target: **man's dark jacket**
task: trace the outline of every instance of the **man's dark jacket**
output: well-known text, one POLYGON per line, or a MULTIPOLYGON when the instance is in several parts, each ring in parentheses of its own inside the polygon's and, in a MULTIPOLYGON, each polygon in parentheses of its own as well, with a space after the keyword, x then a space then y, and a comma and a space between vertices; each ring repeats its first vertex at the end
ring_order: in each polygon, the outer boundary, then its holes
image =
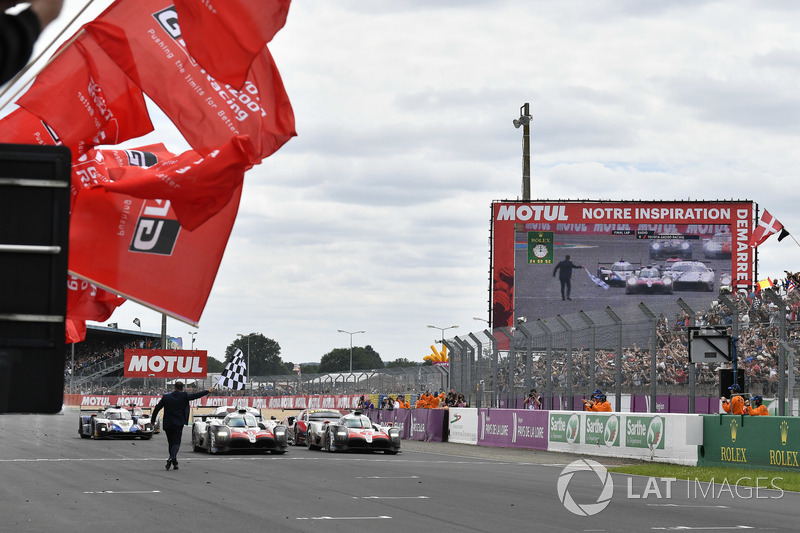
POLYGON ((162 426, 165 429, 181 427, 188 423, 190 412, 189 401, 202 397, 209 394, 209 390, 203 390, 199 392, 190 394, 184 391, 174 391, 168 394, 164 395, 154 408, 151 419, 155 420, 160 410, 164 408, 164 414, 162 426))

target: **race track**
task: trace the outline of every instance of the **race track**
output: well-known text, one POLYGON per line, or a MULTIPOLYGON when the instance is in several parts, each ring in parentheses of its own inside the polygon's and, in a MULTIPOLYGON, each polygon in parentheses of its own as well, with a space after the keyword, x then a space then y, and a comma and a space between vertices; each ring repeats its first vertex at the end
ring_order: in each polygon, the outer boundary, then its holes
POLYGON ((104 441, 82 440, 77 435, 78 411, 70 408, 64 415, 0 415, 0 434, 3 444, 0 454, 0 532, 152 531, 349 531, 424 532, 577 531, 797 531, 798 494, 765 489, 748 491, 723 484, 701 486, 683 479, 673 482, 614 474, 606 506, 593 516, 579 516, 567 510, 559 497, 559 476, 566 501, 595 511, 604 485, 595 471, 578 471, 571 479, 561 471, 578 457, 555 453, 483 448, 455 444, 404 442, 403 452, 395 457, 378 454, 332 454, 292 447, 285 456, 257 455, 210 456, 190 451, 188 427, 184 432, 180 471, 165 471, 166 437, 158 434, 152 441, 126 440, 104 441))

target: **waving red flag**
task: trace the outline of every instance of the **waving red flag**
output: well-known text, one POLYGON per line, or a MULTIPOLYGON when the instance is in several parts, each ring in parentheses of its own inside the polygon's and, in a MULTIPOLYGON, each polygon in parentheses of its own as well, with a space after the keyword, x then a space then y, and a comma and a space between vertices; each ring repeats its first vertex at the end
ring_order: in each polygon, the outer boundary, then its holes
POLYGON ((252 62, 264 47, 285 24, 291 0, 227 0, 213 4, 191 0, 174 0, 174 5, 180 20, 180 34, 184 41, 188 50, 197 62, 217 80, 238 89, 243 85, 252 62))
POLYGON ((90 147, 100 144, 112 145, 146 134, 153 130, 141 90, 132 82, 88 35, 80 33, 77 38, 60 49, 52 62, 43 69, 32 85, 17 102, 19 106, 37 116, 51 127, 62 143, 71 149, 74 157, 86 152, 90 147))
MULTIPOLYGON (((762 213, 756 227, 753 232, 748 246, 756 247, 766 241, 769 236, 783 231, 784 229, 782 224, 765 209, 762 213)), ((778 239, 782 240, 783 236, 778 239)))
POLYGON ((79 192, 74 204, 70 227, 69 272, 101 288, 108 290, 196 326, 207 301, 237 213, 242 189, 240 184, 234 190, 230 201, 215 215, 192 232, 182 229, 169 201, 135 198, 124 194, 106 192, 101 186, 79 192))
POLYGON ((268 50, 265 46, 253 62, 240 91, 212 78, 189 54, 182 39, 176 11, 171 0, 122 0, 115 3, 84 28, 120 67, 164 112, 176 126, 195 151, 206 154, 227 142, 232 136, 249 135, 259 158, 270 156, 295 134, 293 112, 278 71, 268 50))
POLYGON ((126 194, 139 198, 161 199, 170 201, 182 228, 192 231, 218 212, 229 202, 235 189, 241 185, 245 171, 252 167, 251 161, 255 156, 248 137, 235 137, 227 143, 204 157, 193 150, 146 168, 127 166, 108 170, 111 181, 101 184, 108 191, 126 194))
POLYGON ((62 144, 55 132, 43 121, 37 116, 22 108, 18 108, 4 117, 0 118, 0 142, 9 143, 40 145, 52 146, 62 144))

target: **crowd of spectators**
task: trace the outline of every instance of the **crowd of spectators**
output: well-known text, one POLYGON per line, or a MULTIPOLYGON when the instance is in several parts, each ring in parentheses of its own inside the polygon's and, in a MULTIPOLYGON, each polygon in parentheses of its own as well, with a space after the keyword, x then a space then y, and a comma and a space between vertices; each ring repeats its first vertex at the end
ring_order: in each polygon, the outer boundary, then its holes
MULTIPOLYGON (((780 310, 760 293, 730 295, 738 310, 738 337, 737 342, 738 370, 744 371, 749 390, 769 395, 776 394, 778 387, 780 310)), ((674 317, 659 316, 657 323, 656 376, 658 386, 685 387, 689 382, 691 369, 689 362, 688 328, 691 324, 691 317, 682 312, 674 317)), ((622 349, 622 390, 632 390, 649 387, 651 378, 650 340, 644 347, 635 343, 622 349)), ((778 280, 773 288, 787 303, 786 317, 787 341, 794 347, 800 338, 800 291, 792 287, 800 287, 800 275, 788 273, 786 280, 778 280), (789 279, 797 282, 790 285, 789 279)), ((605 389, 614 389, 616 378, 616 347, 596 350, 595 377, 596 386, 605 389)), ((731 326, 733 319, 727 307, 715 303, 710 309, 699 312, 695 318, 694 326, 731 326)), ((573 354, 572 380, 574 388, 590 387, 590 363, 588 351, 582 348, 573 354)), ((711 390, 719 383, 718 368, 730 368, 730 363, 720 364, 698 363, 695 367, 695 382, 711 390)), ((552 373, 553 387, 564 389, 567 385, 567 372, 564 350, 554 350, 552 373)), ((532 386, 543 388, 546 381, 546 357, 534 357, 531 366, 532 386)), ((516 357, 514 375, 515 389, 525 388, 526 384, 525 359, 524 355, 516 357)), ((507 388, 509 367, 506 363, 498 369, 498 386, 502 393, 507 388)), ((795 374, 799 370, 795 361, 795 374)))

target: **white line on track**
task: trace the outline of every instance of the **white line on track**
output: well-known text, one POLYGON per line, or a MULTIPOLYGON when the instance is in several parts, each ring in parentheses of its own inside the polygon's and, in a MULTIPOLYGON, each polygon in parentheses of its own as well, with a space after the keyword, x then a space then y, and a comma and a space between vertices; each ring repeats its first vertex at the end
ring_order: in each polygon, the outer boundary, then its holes
POLYGON ((360 517, 335 517, 321 516, 319 517, 297 517, 296 520, 371 520, 392 519, 392 517, 388 516, 360 517))
POLYGON ((143 491, 88 491, 82 492, 85 494, 143 494, 160 493, 160 490, 145 490, 143 491))
POLYGON ((714 526, 702 527, 682 526, 660 527, 654 527, 650 530, 682 531, 689 530, 732 530, 751 529, 755 528, 751 526, 739 525, 734 526, 714 526))
POLYGON ((648 506, 661 507, 678 507, 701 508, 716 508, 727 509, 731 507, 722 505, 707 505, 685 504, 665 503, 663 504, 647 504, 648 506))
POLYGON ((359 476, 354 479, 419 479, 419 476, 394 476, 396 477, 388 476, 359 476))
MULTIPOLYGON (((384 463, 454 464, 485 465, 517 465, 521 463, 506 463, 495 461, 474 461, 416 460, 396 458, 392 459, 366 458, 355 457, 351 455, 346 457, 333 457, 329 456, 313 457, 263 456, 196 456, 192 455, 186 456, 182 455, 181 460, 186 462, 203 461, 262 461, 266 460, 281 461, 352 461, 384 463)), ((71 462, 95 462, 138 461, 164 461, 163 457, 156 458, 32 458, 10 459, 0 459, 0 463, 71 462)))
POLYGON ((429 499, 429 496, 366 496, 364 497, 353 497, 353 499, 429 499))

